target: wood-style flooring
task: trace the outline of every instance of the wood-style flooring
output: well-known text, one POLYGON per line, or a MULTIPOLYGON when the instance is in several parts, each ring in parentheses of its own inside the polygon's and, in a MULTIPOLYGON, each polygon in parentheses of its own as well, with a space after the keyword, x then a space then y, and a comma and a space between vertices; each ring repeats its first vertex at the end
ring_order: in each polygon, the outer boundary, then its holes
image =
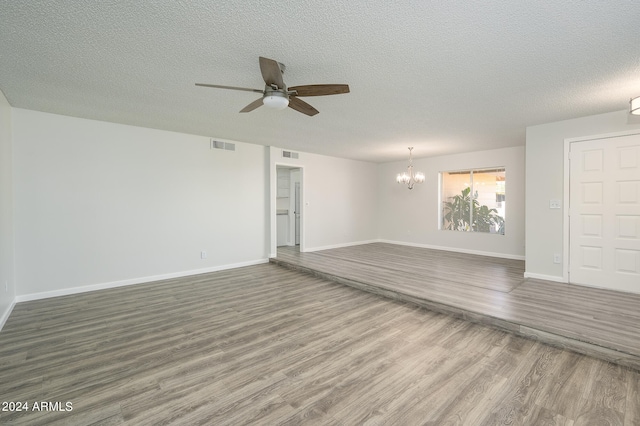
POLYGON ((635 425, 640 424, 640 371, 543 344, 500 330, 383 297, 272 264, 265 264, 214 273, 17 304, 0 334, 0 401, 27 402, 31 408, 34 402, 72 402, 72 411, 0 412, 0 424, 57 425, 200 425, 305 425, 309 424, 332 425, 635 425))
POLYGON ((436 311, 452 314, 465 319, 501 328, 551 344, 576 351, 640 370, 640 295, 532 279, 524 279, 524 261, 519 261, 383 243, 368 244, 306 253, 300 253, 296 247, 279 247, 277 255, 272 262, 395 299, 412 302, 436 311))

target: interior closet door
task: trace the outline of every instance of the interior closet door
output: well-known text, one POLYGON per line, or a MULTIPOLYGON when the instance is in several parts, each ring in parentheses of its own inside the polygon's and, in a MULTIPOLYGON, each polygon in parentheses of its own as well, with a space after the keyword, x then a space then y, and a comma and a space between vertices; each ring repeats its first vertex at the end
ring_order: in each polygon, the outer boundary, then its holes
POLYGON ((640 293, 640 135, 627 136, 570 143, 570 254, 569 279, 574 283, 640 293))

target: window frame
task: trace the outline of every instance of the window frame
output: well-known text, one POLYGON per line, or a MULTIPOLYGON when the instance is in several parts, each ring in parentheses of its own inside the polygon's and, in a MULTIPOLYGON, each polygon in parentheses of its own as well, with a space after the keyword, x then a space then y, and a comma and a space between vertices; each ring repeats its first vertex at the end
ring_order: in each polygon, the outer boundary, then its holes
MULTIPOLYGON (((479 203, 475 208, 487 207, 492 218, 498 217, 497 222, 500 226, 496 232, 478 230, 474 228, 474 208, 473 203, 478 197, 478 190, 474 188, 474 181, 473 177, 474 173, 497 173, 502 172, 504 177, 503 192, 495 192, 494 195, 502 195, 500 202, 506 202, 506 182, 507 166, 492 166, 488 167, 478 167, 462 169, 438 171, 438 229, 442 231, 452 231, 468 233, 476 233, 496 235, 505 235, 506 213, 506 203, 504 208, 503 216, 492 212, 496 208, 485 205, 480 206, 479 203), (452 197, 445 197, 445 174, 469 174, 469 221, 467 225, 467 229, 451 229, 445 228, 445 210, 444 203, 452 197)), ((496 182, 500 181, 497 178, 496 182)))

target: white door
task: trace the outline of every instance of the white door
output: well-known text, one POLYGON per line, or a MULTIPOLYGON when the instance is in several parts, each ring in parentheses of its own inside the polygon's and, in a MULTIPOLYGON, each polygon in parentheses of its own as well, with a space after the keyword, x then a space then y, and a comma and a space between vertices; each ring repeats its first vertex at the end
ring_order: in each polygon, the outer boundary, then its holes
POLYGON ((295 219, 295 233, 294 231, 295 239, 295 245, 300 245, 300 216, 301 212, 300 199, 300 182, 295 182, 295 188, 294 199, 295 207, 294 211, 295 219))
POLYGON ((574 283, 640 293, 640 134, 598 140, 574 142, 570 145, 570 254, 569 279, 574 283))

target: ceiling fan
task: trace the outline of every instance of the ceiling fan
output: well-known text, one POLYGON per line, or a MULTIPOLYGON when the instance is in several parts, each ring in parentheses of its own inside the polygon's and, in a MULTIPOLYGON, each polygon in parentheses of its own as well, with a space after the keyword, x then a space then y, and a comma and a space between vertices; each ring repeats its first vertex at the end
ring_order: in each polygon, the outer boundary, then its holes
POLYGON ((327 84, 305 85, 290 87, 288 89, 284 83, 282 75, 285 69, 285 65, 274 60, 262 57, 259 57, 259 63, 262 76, 265 82, 265 86, 264 90, 231 86, 196 83, 197 86, 247 91, 261 93, 262 97, 254 101, 242 109, 241 113, 252 111, 264 104, 265 105, 277 109, 283 109, 289 107, 308 116, 313 116, 319 113, 314 107, 303 101, 298 97, 331 95, 338 94, 349 93, 349 86, 346 84, 327 84))

